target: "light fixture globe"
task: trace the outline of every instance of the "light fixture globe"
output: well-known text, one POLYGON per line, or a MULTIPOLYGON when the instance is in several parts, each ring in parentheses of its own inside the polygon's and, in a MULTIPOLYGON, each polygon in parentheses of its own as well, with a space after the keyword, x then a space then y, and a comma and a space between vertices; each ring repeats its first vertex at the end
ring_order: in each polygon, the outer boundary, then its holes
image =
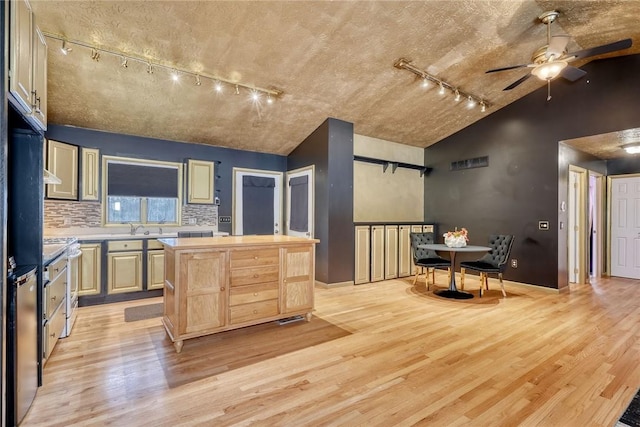
POLYGON ((634 143, 626 144, 621 147, 622 148, 628 153, 631 154, 640 154, 640 142, 636 142, 634 143))
POLYGON ((531 72, 534 75, 540 79, 540 80, 547 81, 551 80, 557 77, 562 71, 568 65, 566 61, 552 61, 550 62, 546 62, 536 66, 531 72))

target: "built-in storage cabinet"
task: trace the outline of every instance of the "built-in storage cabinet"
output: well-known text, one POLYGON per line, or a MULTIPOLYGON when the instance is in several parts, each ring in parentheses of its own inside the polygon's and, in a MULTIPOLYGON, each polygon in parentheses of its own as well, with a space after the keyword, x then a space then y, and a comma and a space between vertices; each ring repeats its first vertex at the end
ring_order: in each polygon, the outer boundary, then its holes
POLYGON ((47 169, 62 181, 60 184, 51 184, 47 185, 47 197, 50 198, 74 200, 78 200, 78 147, 49 139, 47 150, 47 169))
POLYGON ((201 246, 190 244, 181 247, 180 241, 185 239, 168 240, 165 250, 164 324, 177 352, 181 351, 184 339, 195 337, 298 315, 305 315, 309 321, 314 304, 315 240, 282 236, 274 236, 273 242, 266 240, 267 236, 241 236, 208 239, 201 246))
POLYGON ((405 277, 411 275, 412 258, 410 237, 411 225, 400 225, 398 228, 398 277, 405 277))
POLYGON ((44 364, 46 363, 64 329, 66 318, 67 260, 66 251, 62 254, 45 266, 45 276, 49 280, 44 282, 43 302, 42 300, 44 330, 42 343, 44 364))
POLYGON ((188 195, 187 202, 190 204, 214 204, 214 162, 190 159, 188 162, 188 195))
POLYGON ((371 226, 371 239, 370 277, 370 281, 372 282, 384 280, 384 258, 385 254, 384 241, 384 226, 380 225, 371 226))
POLYGON ((39 130, 46 130, 47 119, 47 45, 43 35, 35 24, 34 16, 28 3, 23 0, 10 1, 10 50, 9 77, 10 82, 9 93, 9 98, 16 108, 39 130))
POLYGON ((107 271, 107 290, 108 294, 122 293, 142 290, 142 267, 143 269, 142 254, 143 244, 142 240, 128 240, 124 241, 112 241, 108 242, 108 255, 107 260, 108 264, 107 271))
POLYGON ((433 225, 412 224, 373 224, 371 225, 356 225, 355 230, 355 270, 354 283, 359 284, 409 276, 414 274, 410 238, 410 232, 431 232, 435 229, 433 225))
POLYGON ((396 278, 398 277, 398 226, 387 225, 384 227, 385 231, 384 257, 385 271, 384 276, 385 280, 396 278))
POLYGON ((355 274, 354 283, 357 284, 366 283, 370 281, 370 226, 355 226, 355 274))
POLYGON ((33 16, 29 4, 23 0, 10 1, 10 26, 11 30, 10 39, 11 44, 10 49, 10 93, 17 108, 26 115, 31 114, 32 110, 31 93, 33 89, 33 70, 32 66, 33 62, 33 16))
POLYGON ((87 243, 79 245, 83 255, 80 256, 78 268, 79 272, 79 283, 78 294, 79 296, 100 294, 101 275, 102 247, 101 243, 87 243))
POLYGON ((163 289, 164 285, 164 253, 163 246, 157 239, 149 239, 147 242, 147 263, 146 267, 147 275, 147 290, 163 289))
POLYGON ((81 199, 87 201, 95 201, 99 200, 99 149, 83 148, 82 149, 82 169, 81 178, 82 186, 81 199))

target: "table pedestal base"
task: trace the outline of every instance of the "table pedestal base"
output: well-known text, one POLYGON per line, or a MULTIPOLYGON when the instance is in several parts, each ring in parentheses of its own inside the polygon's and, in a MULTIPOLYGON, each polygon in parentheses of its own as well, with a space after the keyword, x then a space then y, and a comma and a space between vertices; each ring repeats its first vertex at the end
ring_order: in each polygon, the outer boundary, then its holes
POLYGON ((474 296, 470 293, 462 291, 446 289, 447 290, 435 290, 434 293, 435 294, 441 297, 455 299, 470 299, 474 296))

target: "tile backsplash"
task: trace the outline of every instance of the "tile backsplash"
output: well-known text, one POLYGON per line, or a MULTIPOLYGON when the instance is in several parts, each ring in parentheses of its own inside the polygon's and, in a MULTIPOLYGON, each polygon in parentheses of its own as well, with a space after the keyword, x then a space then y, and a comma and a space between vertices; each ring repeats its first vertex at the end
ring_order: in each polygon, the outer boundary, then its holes
MULTIPOLYGON (((87 202, 52 200, 44 200, 44 228, 84 228, 101 227, 101 202, 87 202)), ((182 225, 217 226, 218 218, 218 206, 212 205, 184 205, 182 208, 182 225)))

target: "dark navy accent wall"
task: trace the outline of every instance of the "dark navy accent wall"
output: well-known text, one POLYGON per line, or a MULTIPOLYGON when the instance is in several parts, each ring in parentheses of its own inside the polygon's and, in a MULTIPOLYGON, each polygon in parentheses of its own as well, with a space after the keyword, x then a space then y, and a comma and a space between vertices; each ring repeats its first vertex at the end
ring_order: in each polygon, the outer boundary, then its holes
POLYGON ((314 221, 315 237, 321 241, 316 248, 316 280, 329 284, 353 281, 354 269, 353 183, 353 124, 329 118, 313 132, 295 149, 288 156, 287 169, 291 170, 315 164, 315 200, 314 221))
POLYGON ((463 226, 469 229, 472 244, 484 244, 491 233, 512 234, 516 237, 511 257, 519 260, 518 269, 508 268, 505 274, 506 279, 558 289, 558 259, 560 252, 558 234, 559 141, 585 136, 632 128, 640 126, 640 81, 637 77, 640 72, 640 54, 594 61, 582 67, 589 74, 573 84, 560 79, 552 83, 552 101, 546 102, 546 87, 542 87, 521 99, 447 138, 425 149, 425 165, 434 169, 425 180, 425 221, 438 223, 441 231, 463 226), (489 167, 452 172, 448 170, 452 161, 489 155, 489 167), (538 220, 549 220, 550 231, 538 230, 538 220))
MULTIPOLYGON (((6 420, 6 407, 6 338, 7 288, 6 284, 7 270, 7 169, 8 143, 8 112, 7 95, 8 87, 8 65, 6 61, 8 56, 6 52, 0 56, 0 180, 0 296, 0 397, 0 420, 6 420)), ((0 5, 0 21, 2 29, 0 33, 0 45, 6 46, 5 41, 7 36, 8 18, 6 13, 9 3, 2 1, 0 5)))
MULTIPOLYGON (((277 155, 231 149, 200 144, 195 144, 104 132, 88 129, 55 125, 49 125, 46 134, 47 138, 83 147, 98 148, 101 155, 106 155, 176 162, 184 162, 188 159, 194 159, 220 162, 216 167, 216 177, 215 184, 216 196, 220 198, 219 216, 232 216, 232 204, 233 168, 236 167, 284 172, 286 168, 286 157, 277 155)), ((232 223, 219 223, 219 231, 232 232, 232 223)))
POLYGON ((627 174, 640 173, 640 155, 631 155, 628 157, 617 159, 607 160, 607 175, 616 175, 627 174))

